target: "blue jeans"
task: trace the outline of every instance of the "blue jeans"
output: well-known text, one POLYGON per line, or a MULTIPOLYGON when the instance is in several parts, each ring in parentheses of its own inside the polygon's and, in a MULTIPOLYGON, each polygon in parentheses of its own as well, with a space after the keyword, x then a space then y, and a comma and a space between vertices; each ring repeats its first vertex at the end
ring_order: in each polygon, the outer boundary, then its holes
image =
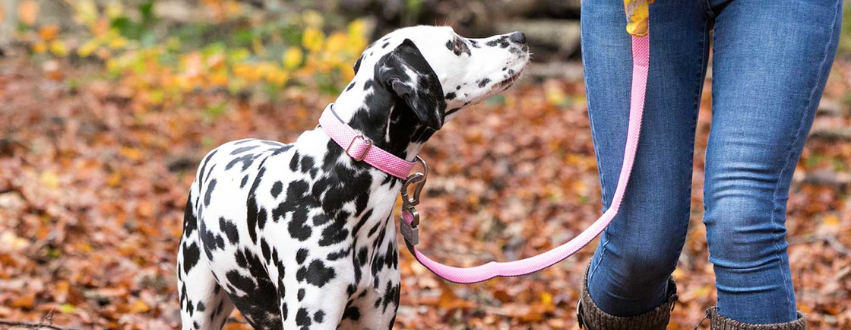
MULTIPOLYGON (((696 122, 711 42, 713 46, 712 121, 705 159, 704 218, 711 261, 715 271, 719 314, 741 322, 761 325, 796 320, 796 305, 787 252, 785 217, 790 182, 813 119, 836 52, 842 15, 842 0, 660 0, 650 6, 651 55, 645 113, 636 162, 620 213, 606 230, 592 260, 587 282, 592 299, 603 311, 618 316, 633 316, 648 312, 664 302, 668 277, 672 274, 685 241, 689 221, 696 122)), ((604 209, 611 203, 622 162, 627 129, 631 68, 631 50, 622 0, 584 0, 581 13, 582 47, 590 120, 600 176, 604 209)))

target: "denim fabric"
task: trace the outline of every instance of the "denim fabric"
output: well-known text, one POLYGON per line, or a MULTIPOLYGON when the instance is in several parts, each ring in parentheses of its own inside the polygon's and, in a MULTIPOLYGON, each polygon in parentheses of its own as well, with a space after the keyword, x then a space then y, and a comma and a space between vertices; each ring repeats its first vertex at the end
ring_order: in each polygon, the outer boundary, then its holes
MULTIPOLYGON (((785 212, 791 178, 807 136, 836 52, 842 14, 842 0, 727 0, 661 0, 650 6, 651 59, 644 119, 635 166, 620 213, 604 233, 592 260, 588 281, 590 296, 603 311, 618 316, 634 316, 650 311, 664 302, 667 280, 676 265, 685 240, 689 220, 695 129, 702 88, 709 58, 710 42, 713 50, 712 122, 706 157, 704 197, 704 218, 711 261, 715 268, 719 313, 735 320, 756 325, 796 320, 796 306, 786 248, 785 212)), ((622 162, 627 129, 631 66, 630 38, 624 29, 626 22, 622 0, 584 0, 581 13, 582 47, 590 120, 599 169, 604 209, 611 203, 622 162)))

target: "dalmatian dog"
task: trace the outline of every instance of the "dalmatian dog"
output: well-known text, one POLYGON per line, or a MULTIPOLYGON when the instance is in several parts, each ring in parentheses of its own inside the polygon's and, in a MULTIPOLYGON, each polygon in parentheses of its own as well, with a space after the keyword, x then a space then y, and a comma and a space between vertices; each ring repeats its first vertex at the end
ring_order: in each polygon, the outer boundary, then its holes
MULTIPOLYGON (((351 157, 319 127, 302 133, 295 143, 287 144, 270 141, 247 139, 226 143, 208 153, 202 160, 189 194, 177 264, 178 287, 183 329, 221 329, 235 306, 255 329, 392 329, 400 297, 399 255, 392 211, 403 181, 351 157)), ((332 106, 339 118, 382 149, 412 162, 426 141, 446 122, 464 108, 511 87, 530 58, 524 35, 518 32, 481 39, 459 37, 450 27, 418 26, 396 30, 369 46, 354 66, 355 76, 332 106)))

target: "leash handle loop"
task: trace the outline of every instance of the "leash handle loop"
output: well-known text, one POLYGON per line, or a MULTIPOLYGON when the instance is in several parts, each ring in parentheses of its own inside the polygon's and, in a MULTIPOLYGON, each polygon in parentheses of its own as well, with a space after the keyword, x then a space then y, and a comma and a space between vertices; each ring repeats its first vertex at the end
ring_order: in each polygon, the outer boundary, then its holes
MULTIPOLYGON (((522 276, 545 269, 569 257, 588 244, 602 232, 616 216, 620 208, 633 166, 637 150, 644 107, 649 67, 650 45, 649 31, 646 36, 638 37, 632 35, 632 49, 633 67, 631 87, 629 121, 624 158, 614 197, 610 208, 584 231, 569 241, 544 253, 529 258, 507 262, 491 262, 479 266, 464 268, 445 265, 431 259, 417 249, 419 215, 407 199, 407 183, 403 192, 403 204, 401 229, 407 248, 416 259, 425 267, 441 278, 454 283, 477 283, 496 277, 522 276)), ((417 190, 421 190, 425 180, 425 175, 422 182, 417 183, 417 190)), ((415 203, 419 203, 419 193, 415 191, 415 203)))

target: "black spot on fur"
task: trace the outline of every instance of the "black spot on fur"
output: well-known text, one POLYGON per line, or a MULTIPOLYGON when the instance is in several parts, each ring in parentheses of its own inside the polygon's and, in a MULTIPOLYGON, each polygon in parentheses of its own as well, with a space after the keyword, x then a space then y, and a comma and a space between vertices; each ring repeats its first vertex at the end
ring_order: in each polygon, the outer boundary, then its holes
POLYGON ((287 320, 288 316, 288 307, 286 303, 283 303, 281 308, 283 317, 283 320, 287 320))
POLYGON ((313 260, 308 267, 301 267, 296 274, 298 281, 303 281, 321 288, 336 276, 335 272, 333 268, 327 268, 321 260, 313 260))
POLYGON ((203 163, 196 179, 199 182, 203 182, 202 178, 204 178, 204 175, 206 167, 210 160, 218 151, 218 149, 216 149, 211 152, 204 158, 203 163))
POLYGON ((278 148, 272 150, 274 151, 270 154, 270 156, 274 156, 285 152, 292 148, 292 145, 284 145, 278 148))
POLYGON ((324 321, 324 317, 325 315, 324 311, 320 310, 315 313, 313 318, 315 322, 320 323, 321 323, 324 321))
POLYGON ((188 238, 197 228, 197 219, 194 214, 194 208, 192 203, 191 198, 187 198, 187 201, 185 209, 184 217, 184 221, 183 236, 188 238))
POLYGON ((314 168, 314 161, 313 157, 308 156, 304 156, 301 160, 300 164, 302 172, 305 173, 314 168))
POLYGON ((297 252, 296 256, 296 260, 299 265, 303 264, 309 253, 309 250, 304 248, 300 248, 297 252))
POLYGON ((212 232, 207 230, 205 222, 201 222, 200 229, 200 237, 203 244, 206 255, 211 260, 213 259, 212 252, 218 249, 224 248, 224 240, 221 235, 217 235, 212 232))
POLYGON ((362 247, 358 253, 358 258, 359 266, 366 264, 368 255, 368 251, 367 247, 362 247))
POLYGON ((200 250, 196 243, 192 243, 192 244, 188 246, 184 242, 183 257, 183 267, 184 273, 189 273, 192 268, 196 265, 200 258, 200 250))
POLYGON ((383 299, 383 312, 386 312, 390 302, 394 302, 398 309, 398 303, 400 296, 400 285, 393 286, 391 281, 387 281, 387 288, 384 295, 383 299))
POLYGON ((451 100, 455 98, 456 96, 457 95, 453 92, 449 92, 451 93, 447 93, 445 97, 446 100, 451 100))
POLYGON ((353 81, 353 82, 350 83, 345 90, 346 91, 348 91, 352 89, 356 84, 357 83, 353 81))
POLYGON ((254 160, 256 156, 252 154, 248 154, 235 158, 226 165, 225 170, 229 170, 234 167, 238 163, 242 163, 241 171, 245 171, 252 165, 254 160))
POLYGON ((355 306, 348 306, 345 311, 342 317, 342 319, 349 319, 355 321, 359 320, 361 315, 359 309, 355 306))
POLYGON ((288 226, 288 230, 291 236, 301 241, 305 241, 311 237, 312 231, 311 227, 307 225, 306 216, 305 212, 300 210, 293 213, 293 217, 288 226))
POLYGON ((268 213, 266 209, 262 208, 258 210, 256 220, 257 225, 260 230, 264 229, 266 222, 268 218, 268 213))
POLYGON ((298 168, 300 156, 298 152, 296 151, 293 155, 290 162, 289 166, 290 170, 294 172, 298 171, 298 168))
MULTIPOLYGON (((353 67, 353 70, 355 74, 358 72, 362 61, 364 57, 363 54, 356 62, 353 67)), ((371 44, 365 49, 369 49, 375 43, 371 44)))
POLYGON ((478 87, 482 88, 486 86, 490 81, 490 79, 486 78, 479 82, 478 87))
POLYGON ((387 42, 383 44, 381 48, 386 48, 389 44, 389 42, 387 42))
POLYGON ((363 90, 365 91, 371 88, 374 84, 373 80, 367 80, 364 84, 363 90))
POLYGON ((270 193, 273 197, 277 198, 278 196, 282 191, 283 187, 283 183, 280 181, 276 181, 273 185, 273 186, 270 193))
POLYGON ((297 296, 298 301, 302 301, 305 295, 305 290, 304 288, 300 288, 298 291, 297 296))
POLYGON ((315 226, 319 226, 323 225, 332 219, 327 215, 323 213, 322 213, 315 215, 313 218, 313 225, 315 226))
POLYGON ((239 240, 239 235, 238 230, 235 224, 229 221, 222 217, 220 217, 219 222, 220 228, 225 234, 228 239, 232 244, 236 244, 239 240))
POLYGON ((214 190, 217 183, 217 179, 212 179, 209 183, 207 188, 205 194, 204 200, 205 206, 209 206, 211 198, 212 193, 214 190))
POLYGON ((348 236, 349 232, 347 228, 345 228, 346 223, 344 219, 347 219, 349 215, 347 212, 341 211, 336 220, 329 225, 324 228, 322 232, 322 236, 318 244, 323 247, 329 246, 343 242, 348 236))
MULTIPOLYGON (((261 167, 249 191, 247 203, 247 212, 246 221, 250 237, 252 242, 256 243, 257 239, 256 226, 258 219, 258 214, 260 210, 258 210, 255 193, 259 185, 259 183, 265 173, 265 168, 263 168, 261 163, 261 167)), ((265 210, 262 211, 265 213, 265 210)))
POLYGON ((268 264, 268 260, 269 261, 271 257, 271 253, 270 248, 266 241, 267 240, 262 240, 261 243, 261 250, 264 260, 266 260, 268 264))
POLYGON ((260 147, 256 145, 252 146, 250 146, 238 148, 231 152, 230 155, 237 155, 254 149, 258 147, 260 147))
POLYGON ((296 316, 296 324, 301 327, 302 330, 308 330, 312 322, 308 312, 305 308, 299 308, 299 309, 296 316))
POLYGON ((335 252, 329 253, 326 258, 329 261, 334 261, 342 258, 347 256, 349 253, 350 249, 345 249, 335 252))

